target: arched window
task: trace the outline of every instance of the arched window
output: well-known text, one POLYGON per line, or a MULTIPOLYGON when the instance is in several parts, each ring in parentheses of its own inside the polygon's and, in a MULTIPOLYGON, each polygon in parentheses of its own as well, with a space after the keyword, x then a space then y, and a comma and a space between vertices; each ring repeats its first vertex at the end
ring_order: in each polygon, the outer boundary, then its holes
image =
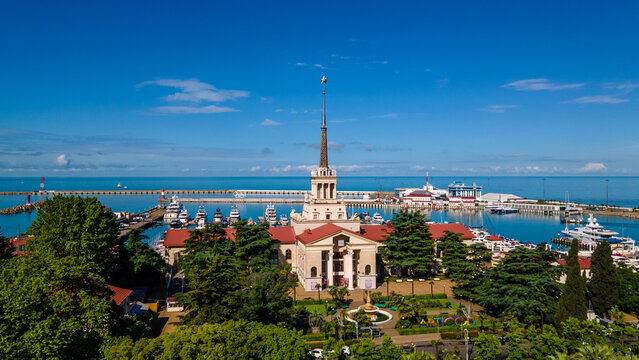
POLYGON ((365 268, 365 273, 366 275, 370 275, 371 271, 371 265, 366 265, 365 268))
POLYGON ((316 277, 317 275, 317 269, 316 267, 312 267, 311 270, 311 277, 316 277))
POLYGON ((292 253, 290 249, 287 249, 285 252, 285 256, 287 260, 290 260, 292 257, 292 253))

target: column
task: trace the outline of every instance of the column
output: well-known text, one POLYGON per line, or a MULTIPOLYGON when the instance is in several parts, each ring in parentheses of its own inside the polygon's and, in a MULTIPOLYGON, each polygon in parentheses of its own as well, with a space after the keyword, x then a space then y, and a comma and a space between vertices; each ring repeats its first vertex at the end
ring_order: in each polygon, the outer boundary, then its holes
POLYGON ((333 250, 328 252, 327 269, 328 285, 330 286, 334 285, 333 263, 333 250))
POLYGON ((345 251, 344 260, 344 271, 346 279, 348 279, 348 287, 349 291, 354 289, 353 284, 353 250, 349 249, 345 251))

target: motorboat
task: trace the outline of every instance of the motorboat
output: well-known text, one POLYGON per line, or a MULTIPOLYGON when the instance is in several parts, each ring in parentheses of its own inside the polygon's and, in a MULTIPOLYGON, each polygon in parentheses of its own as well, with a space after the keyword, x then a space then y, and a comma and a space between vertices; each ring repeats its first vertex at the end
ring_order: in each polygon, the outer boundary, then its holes
POLYGON ((284 214, 281 214, 280 217, 280 224, 283 226, 287 226, 289 225, 289 221, 288 217, 284 214))
POLYGON ((183 209, 178 216, 178 220, 184 224, 188 223, 191 219, 191 217, 187 210, 185 209, 183 209))
POLYGON ((240 213, 236 205, 232 206, 229 217, 229 223, 232 224, 240 220, 240 213))
POLYGON ((214 214, 213 218, 213 222, 216 223, 221 224, 223 219, 223 215, 220 209, 218 208, 214 214))
POLYGON ((518 209, 513 208, 506 206, 499 206, 490 210, 491 214, 507 214, 518 213, 518 209))
POLYGON ((206 210, 203 205, 201 205, 198 210, 195 217, 196 222, 197 222, 201 219, 203 219, 205 223, 207 220, 207 214, 206 210))
POLYGON ((183 208, 183 206, 178 200, 178 198, 175 194, 172 198, 171 202, 166 206, 166 212, 164 216, 164 221, 168 223, 169 223, 173 220, 178 219, 178 217, 183 208))
POLYGON ((269 223, 270 226, 275 226, 277 223, 277 215, 275 207, 275 206, 271 203, 267 205, 264 216, 265 221, 269 223))
POLYGON ((384 224, 384 220, 380 213, 376 212, 373 216, 371 220, 371 224, 380 225, 384 224))
POLYGON ((174 228, 178 228, 182 227, 182 222, 178 219, 174 219, 169 222, 170 226, 174 228))
POLYGON ((568 226, 562 232, 566 238, 579 240, 582 245, 587 246, 589 251, 591 251, 601 242, 606 241, 611 244, 613 251, 626 252, 635 252, 635 241, 631 238, 616 236, 620 234, 615 231, 606 229, 598 223, 596 218, 591 213, 588 219, 588 223, 584 226, 577 227, 573 229, 569 229, 568 226))
POLYGON ((118 188, 122 188, 122 186, 120 182, 118 182, 117 187, 118 188))

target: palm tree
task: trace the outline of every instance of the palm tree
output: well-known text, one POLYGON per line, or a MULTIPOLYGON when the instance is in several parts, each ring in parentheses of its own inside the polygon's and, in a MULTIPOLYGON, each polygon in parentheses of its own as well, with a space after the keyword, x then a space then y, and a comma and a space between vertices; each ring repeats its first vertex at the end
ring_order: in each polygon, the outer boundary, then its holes
POLYGON ((586 345, 577 349, 577 352, 574 354, 573 359, 580 360, 613 360, 618 359, 614 352, 612 348, 606 345, 586 345))
POLYGON ((318 296, 318 302, 321 303, 320 295, 321 285, 320 283, 316 283, 315 288, 317 290, 318 296))
POLYGON ((317 332, 316 330, 321 326, 324 321, 323 315, 321 314, 317 308, 314 308, 309 314, 309 324, 313 329, 313 333, 317 332))
POLYGON ((443 345, 442 341, 437 339, 435 340, 433 340, 430 342, 431 344, 435 349, 435 356, 436 358, 439 357, 439 346, 443 345))
POLYGON ((549 356, 548 359, 551 360, 569 360, 570 358, 570 356, 568 354, 559 352, 554 355, 549 356))

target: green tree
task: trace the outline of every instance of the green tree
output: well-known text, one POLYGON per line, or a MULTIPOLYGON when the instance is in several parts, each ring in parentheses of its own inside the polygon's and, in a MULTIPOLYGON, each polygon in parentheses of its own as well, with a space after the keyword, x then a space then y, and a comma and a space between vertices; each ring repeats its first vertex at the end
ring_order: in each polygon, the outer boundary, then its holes
POLYGON ((380 351, 379 350, 369 337, 363 337, 360 342, 356 344, 351 346, 351 352, 355 360, 374 360, 381 359, 380 351))
POLYGON ((612 306, 616 303, 618 294, 619 281, 616 268, 612 258, 612 254, 610 245, 606 240, 599 243, 593 252, 591 262, 591 272, 592 276, 589 285, 590 290, 592 293, 592 302, 595 312, 605 317, 612 306))
POLYGON ((254 322, 248 322, 243 321, 229 321, 218 324, 206 324, 198 326, 184 326, 173 332, 152 340, 142 339, 135 343, 128 339, 123 339, 109 348, 105 353, 105 359, 122 360, 126 359, 137 360, 157 359, 162 360, 185 359, 265 359, 269 360, 284 359, 307 359, 308 346, 299 333, 273 325, 266 325, 254 322))
POLYGON ((166 267, 165 263, 161 256, 147 244, 142 242, 143 239, 147 238, 140 229, 132 229, 128 236, 126 247, 133 274, 130 283, 134 285, 147 285, 162 281, 164 271, 166 267))
POLYGON ((345 301, 345 297, 349 295, 349 292, 347 287, 343 286, 340 286, 334 285, 329 287, 329 293, 337 306, 341 306, 345 301))
POLYGON ((8 259, 12 257, 13 255, 13 245, 10 241, 10 239, 3 236, 1 232, 0 233, 0 260, 4 259, 8 259))
POLYGON ((490 254, 482 244, 475 244, 468 246, 464 244, 459 234, 447 231, 438 243, 437 247, 441 253, 442 265, 446 270, 447 275, 456 282, 456 286, 454 287, 455 295, 464 298, 469 298, 474 297, 475 292, 473 290, 474 286, 479 285, 479 281, 484 272, 484 266, 487 256, 490 261, 490 254))
POLYGON ((526 355, 525 349, 520 346, 524 341, 524 337, 521 328, 521 324, 515 319, 510 321, 506 324, 507 332, 505 336, 505 339, 507 342, 506 348, 508 353, 508 359, 517 360, 524 359, 526 355))
POLYGON ((625 263, 620 263, 617 269, 618 277, 620 281, 617 304, 622 311, 639 314, 639 273, 635 272, 632 268, 627 267, 625 263))
POLYGON ((484 333, 482 332, 475 342, 475 359, 480 360, 492 360, 496 358, 502 352, 499 348, 500 343, 496 336, 491 334, 484 333))
POLYGON ((615 360, 619 359, 611 347, 604 345, 594 345, 596 346, 588 345, 583 345, 578 348, 576 353, 574 354, 573 359, 578 360, 615 360))
POLYGON ((109 281, 113 279, 111 275, 119 271, 112 265, 121 263, 120 257, 124 256, 123 241, 118 238, 118 229, 114 215, 95 198, 85 198, 73 196, 67 197, 57 195, 45 201, 38 211, 38 216, 27 232, 35 237, 27 243, 27 250, 34 252, 39 256, 45 256, 59 258, 68 257, 87 269, 104 277, 109 281))
POLYGON ((118 318, 115 305, 108 297, 109 290, 100 275, 90 271, 71 257, 55 258, 34 255, 3 260, 0 269, 0 359, 81 359, 98 358, 100 347, 110 337, 116 333, 115 325, 118 318))
POLYGON ((580 266, 578 261, 579 241, 574 238, 569 253, 566 259, 566 263, 567 267, 566 271, 567 275, 565 284, 562 291, 554 319, 556 325, 558 326, 569 317, 573 317, 581 321, 586 320, 587 307, 586 306, 586 285, 580 273, 580 266))
POLYGON ((243 219, 233 224, 233 226, 236 230, 234 235, 235 239, 235 255, 242 267, 248 271, 258 271, 263 268, 271 265, 271 261, 275 252, 271 235, 268 231, 268 223, 264 223, 255 225, 247 225, 247 220, 243 219))
POLYGON ((425 223, 426 220, 420 212, 411 212, 405 209, 395 214, 391 222, 393 227, 391 232, 387 235, 381 250, 382 258, 394 269, 404 276, 419 273, 425 273, 430 271, 433 254, 434 242, 428 227, 425 223))
POLYGON ((287 314, 287 309, 291 308, 293 301, 290 295, 290 291, 296 286, 296 281, 289 279, 286 273, 281 273, 279 269, 273 266, 263 267, 260 272, 250 274, 247 279, 248 283, 243 285, 244 289, 241 293, 237 294, 237 301, 242 307, 239 313, 240 318, 252 321, 258 321, 264 323, 276 323, 285 321, 287 314))
POLYGON ((545 249, 545 244, 541 244, 535 249, 516 248, 512 251, 488 274, 484 278, 481 285, 478 289, 476 297, 479 302, 491 316, 497 316, 504 314, 511 314, 522 320, 529 315, 538 316, 538 308, 547 308, 549 314, 554 314, 561 288, 557 281, 562 269, 551 265, 555 260, 555 254, 545 249))
POLYGON ((343 350, 345 344, 343 340, 336 340, 333 338, 329 338, 325 343, 323 347, 323 359, 334 359, 343 360, 347 358, 347 357, 343 350))
POLYGON ((185 317, 185 321, 192 324, 200 324, 208 322, 222 322, 233 317, 239 306, 235 299, 236 292, 242 288, 242 275, 239 266, 233 259, 225 257, 219 254, 215 254, 209 257, 209 251, 202 253, 190 253, 185 256, 184 267, 188 291, 186 295, 194 305, 194 309, 185 317))
POLYGON ((401 359, 401 358, 404 353, 402 346, 396 346, 393 341, 388 335, 384 335, 381 347, 381 358, 385 360, 397 360, 401 359))
POLYGON ((567 318, 561 325, 561 333, 564 339, 564 343, 566 347, 567 352, 571 354, 575 352, 578 347, 584 342, 584 330, 581 323, 577 319, 573 318, 567 318))
POLYGON ((185 250, 186 254, 200 254, 200 256, 209 257, 215 254, 218 254, 225 257, 234 257, 234 245, 232 241, 226 237, 226 231, 217 224, 207 224, 205 228, 201 229, 194 229, 190 231, 189 236, 185 241, 185 250))

